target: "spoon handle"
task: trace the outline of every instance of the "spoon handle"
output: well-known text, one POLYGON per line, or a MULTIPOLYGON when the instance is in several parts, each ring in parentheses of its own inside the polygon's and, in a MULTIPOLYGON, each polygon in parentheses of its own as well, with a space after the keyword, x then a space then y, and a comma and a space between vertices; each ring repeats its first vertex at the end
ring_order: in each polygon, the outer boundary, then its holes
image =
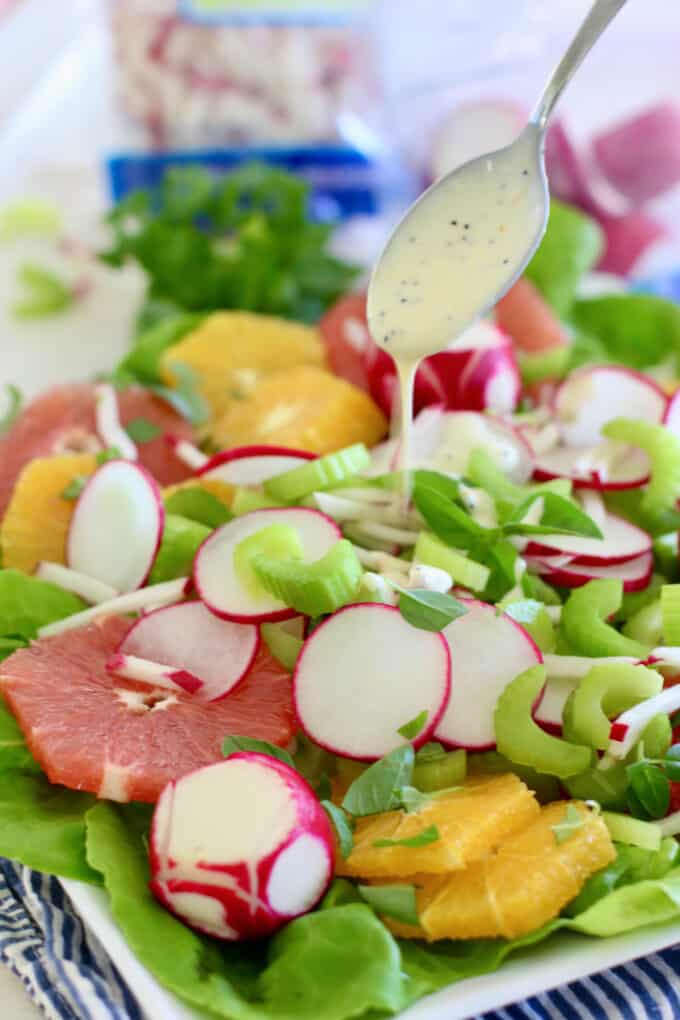
POLYGON ((623 6, 627 0, 596 0, 569 47, 551 76, 529 120, 542 131, 546 126, 553 109, 562 92, 589 51, 611 21, 623 6))

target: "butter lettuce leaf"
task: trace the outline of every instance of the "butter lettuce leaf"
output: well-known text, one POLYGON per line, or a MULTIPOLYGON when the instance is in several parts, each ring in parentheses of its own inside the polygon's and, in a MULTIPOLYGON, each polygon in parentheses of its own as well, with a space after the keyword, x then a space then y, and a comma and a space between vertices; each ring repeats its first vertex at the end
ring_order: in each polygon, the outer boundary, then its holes
POLYGON ((537 288, 559 317, 566 318, 574 301, 578 286, 584 274, 594 267, 600 256, 603 246, 602 232, 596 222, 578 209, 560 202, 553 198, 550 205, 550 214, 546 232, 536 253, 527 267, 525 275, 537 288))
POLYGON ((79 598, 53 584, 10 569, 0 570, 0 638, 19 638, 25 641, 35 638, 40 627, 78 612, 86 608, 86 604, 79 598))
POLYGON ((671 356, 675 357, 677 366, 680 361, 680 306, 661 297, 639 293, 608 295, 575 302, 570 313, 571 320, 581 334, 595 337, 608 360, 622 363, 635 369, 642 370, 658 364, 671 356))

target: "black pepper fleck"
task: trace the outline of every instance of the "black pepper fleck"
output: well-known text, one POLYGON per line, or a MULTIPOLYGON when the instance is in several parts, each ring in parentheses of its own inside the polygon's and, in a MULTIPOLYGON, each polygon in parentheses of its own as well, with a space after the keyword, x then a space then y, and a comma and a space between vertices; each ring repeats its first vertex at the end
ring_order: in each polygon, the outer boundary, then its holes
POLYGON ((468 230, 470 228, 470 224, 468 223, 466 223, 462 226, 464 226, 464 230, 468 230))
POLYGON ((450 221, 452 226, 457 226, 458 222, 456 219, 454 219, 450 221))
POLYGON ((522 174, 524 176, 528 176, 529 172, 527 169, 523 169, 522 174))
POLYGON ((503 265, 509 264, 510 261, 509 258, 507 258, 503 259, 503 265))

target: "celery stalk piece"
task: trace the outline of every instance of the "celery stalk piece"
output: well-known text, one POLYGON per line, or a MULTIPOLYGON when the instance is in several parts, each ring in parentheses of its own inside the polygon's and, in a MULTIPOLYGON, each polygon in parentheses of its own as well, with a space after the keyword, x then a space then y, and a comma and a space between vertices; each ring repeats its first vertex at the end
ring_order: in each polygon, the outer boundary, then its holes
POLYGON ((570 729, 574 738, 596 750, 606 750, 609 744, 610 720, 635 705, 659 693, 663 685, 663 680, 659 673, 643 666, 614 662, 595 665, 582 680, 574 692, 571 707, 570 729))
POLYGON ((605 621, 620 607, 624 587, 620 580, 607 578, 591 581, 571 593, 563 609, 561 623, 565 639, 575 653, 590 656, 630 656, 643 660, 649 653, 650 647, 622 635, 605 621))

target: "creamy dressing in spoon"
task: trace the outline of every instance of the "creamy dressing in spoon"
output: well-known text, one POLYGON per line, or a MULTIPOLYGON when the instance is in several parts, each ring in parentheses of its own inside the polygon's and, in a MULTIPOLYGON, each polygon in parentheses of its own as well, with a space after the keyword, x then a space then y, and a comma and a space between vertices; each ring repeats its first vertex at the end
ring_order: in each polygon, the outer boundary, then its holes
POLYGON ((487 311, 522 271, 542 234, 546 201, 545 180, 536 125, 530 124, 513 146, 470 163, 424 193, 397 228, 372 276, 368 297, 368 322, 376 343, 393 356, 400 377, 401 421, 400 468, 408 467, 408 435, 410 430, 413 382, 418 364, 423 358, 446 348, 475 318, 487 311))

